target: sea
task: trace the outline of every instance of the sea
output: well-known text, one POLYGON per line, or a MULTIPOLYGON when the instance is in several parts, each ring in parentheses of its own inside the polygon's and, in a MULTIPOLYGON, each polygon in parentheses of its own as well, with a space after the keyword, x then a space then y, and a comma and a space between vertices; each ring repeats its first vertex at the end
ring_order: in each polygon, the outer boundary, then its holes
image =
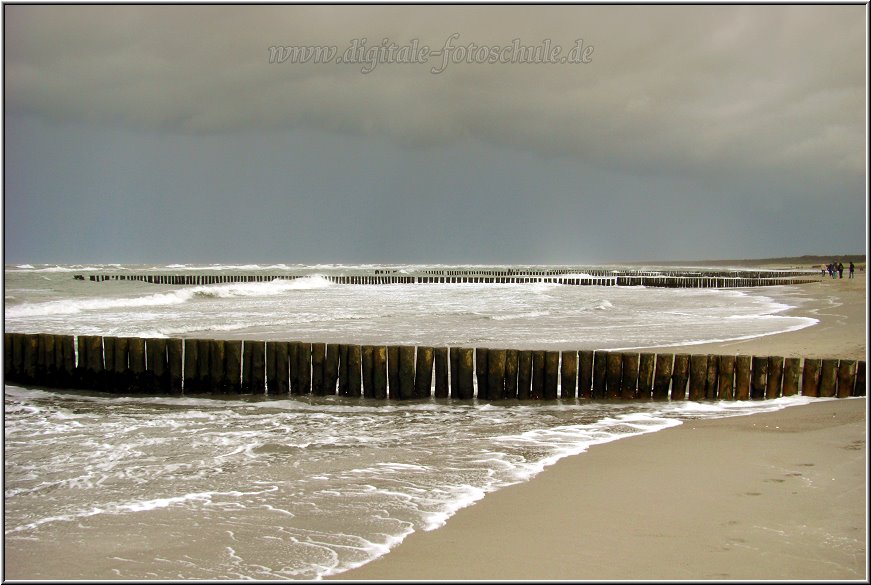
MULTIPOLYGON (((398 402, 336 396, 121 396, 99 391, 63 391, 5 383, 4 388, 4 543, 6 577, 35 579, 236 580, 319 580, 382 557, 412 532, 438 529, 457 511, 508 485, 527 481, 561 458, 581 454, 592 446, 701 419, 748 415, 824 399, 797 396, 763 401, 645 402, 563 399, 552 401, 477 401, 428 398, 398 402)), ((809 292, 797 286, 778 287, 778 302, 765 287, 741 289, 677 289, 549 284, 333 284, 328 276, 367 273, 383 265, 178 265, 24 265, 4 266, 4 331, 9 332, 120 336, 207 338, 531 349, 647 349, 758 337, 814 326, 816 319, 787 315, 787 310, 807 302, 809 292), (205 285, 160 285, 128 280, 90 281, 73 275, 125 274, 264 274, 278 277, 263 282, 205 285)), ((391 265, 396 274, 445 269, 443 265, 391 265)))

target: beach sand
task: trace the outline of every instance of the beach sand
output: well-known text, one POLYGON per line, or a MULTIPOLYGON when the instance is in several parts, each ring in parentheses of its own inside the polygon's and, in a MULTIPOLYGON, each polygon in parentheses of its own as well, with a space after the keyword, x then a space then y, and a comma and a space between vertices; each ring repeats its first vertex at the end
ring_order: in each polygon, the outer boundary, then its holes
MULTIPOLYGON (((864 398, 816 399, 812 403, 768 413, 692 422, 665 430, 592 447, 585 453, 561 460, 528 482, 501 489, 451 517, 445 526, 434 531, 414 533, 388 554, 359 568, 330 577, 341 580, 867 580, 867 402, 864 398)), ((689 353, 721 353, 866 359, 867 324, 865 271, 852 279, 826 279, 799 288, 817 299, 788 313, 818 318, 821 323, 799 331, 743 341, 670 348, 689 353)), ((781 290, 771 286, 765 292, 777 300, 781 290)))
POLYGON ((842 279, 822 278, 816 283, 790 287, 766 287, 752 290, 753 294, 762 294, 786 305, 792 305, 798 300, 802 306, 784 311, 782 315, 811 317, 820 320, 818 324, 797 331, 737 341, 683 346, 671 346, 666 349, 678 353, 710 353, 752 355, 778 355, 784 357, 797 357, 865 359, 867 334, 867 318, 866 271, 857 272, 852 280, 846 276, 842 279))

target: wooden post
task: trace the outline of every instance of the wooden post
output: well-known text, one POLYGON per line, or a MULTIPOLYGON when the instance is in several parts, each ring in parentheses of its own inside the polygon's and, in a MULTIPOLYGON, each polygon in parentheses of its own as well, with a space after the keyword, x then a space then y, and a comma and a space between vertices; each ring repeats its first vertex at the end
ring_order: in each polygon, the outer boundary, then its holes
POLYGON ((243 345, 242 364, 242 393, 247 394, 263 394, 265 389, 265 354, 266 350, 264 341, 253 341, 245 340, 243 345))
POLYGON ((852 396, 866 396, 866 360, 858 360, 856 367, 856 376, 852 396))
POLYGON ((844 359, 839 362, 838 370, 837 391, 837 397, 841 398, 850 397, 853 393, 856 371, 856 360, 850 360, 844 359))
POLYGON ((670 396, 671 400, 683 400, 687 398, 687 390, 690 373, 690 354, 675 354, 673 360, 674 360, 670 396))
POLYGON ((534 400, 541 400, 544 394, 545 380, 545 351, 539 350, 532 351, 532 388, 530 398, 534 400))
POLYGON ((716 400, 718 397, 718 383, 719 379, 718 372, 718 356, 711 354, 707 355, 707 365, 705 383, 705 398, 708 400, 716 400))
POLYGON ((801 358, 785 358, 784 368, 782 394, 784 396, 791 396, 797 394, 799 389, 801 358))
POLYGON ((266 387, 266 394, 277 394, 275 391, 278 383, 276 377, 276 351, 277 347, 275 341, 266 340, 265 345, 265 365, 266 387))
POLYGON ((720 355, 717 357, 718 365, 718 393, 720 400, 734 400, 734 380, 735 358, 733 355, 720 355))
POLYGON ((229 393, 237 394, 241 392, 242 356, 242 350, 243 344, 242 340, 230 340, 224 342, 224 375, 225 391, 229 393))
POLYGON ((129 369, 129 382, 128 391, 135 392, 141 392, 143 388, 143 382, 146 364, 145 341, 143 338, 135 337, 127 338, 129 369))
POLYGON ((780 356, 768 356, 768 374, 766 386, 766 398, 770 399, 774 399, 780 396, 782 388, 784 358, 780 356))
POLYGON ((758 399, 765 399, 766 391, 768 368, 768 362, 767 357, 753 356, 752 361, 751 386, 751 398, 755 400, 758 399))
POLYGON ((357 345, 350 345, 348 349, 348 396, 355 397, 360 397, 362 394, 362 373, 361 369, 362 361, 361 346, 357 345))
POLYGON ((518 350, 510 349, 506 351, 504 381, 504 385, 502 399, 517 399, 519 355, 518 350))
POLYGON ((307 342, 301 342, 297 348, 297 373, 299 385, 299 394, 304 395, 312 394, 312 344, 307 342))
POLYGON ((267 368, 267 371, 273 373, 273 378, 271 382, 267 379, 267 390, 269 395, 285 395, 289 393, 289 346, 288 342, 282 341, 275 341, 267 342, 267 348, 269 343, 273 344, 272 350, 267 349, 267 360, 271 354, 274 364, 272 368, 267 368))
MULTIPOLYGON (((22 381, 29 384, 34 384, 38 382, 36 372, 39 347, 38 336, 34 334, 23 334, 23 344, 22 381)), ((78 340, 79 344, 79 364, 81 384, 82 387, 93 387, 88 380, 87 360, 88 336, 79 336, 78 340)))
MULTIPOLYGON (((23 357, 22 364, 22 374, 21 381, 28 383, 32 383, 35 377, 35 359, 37 348, 36 341, 36 337, 29 335, 22 334, 21 343, 21 353, 23 357)), ((76 357, 75 386, 78 388, 88 388, 87 360, 88 342, 88 336, 80 335, 76 337, 77 359, 76 357)))
POLYGON ((311 376, 312 394, 319 396, 324 395, 325 391, 324 378, 324 365, 326 348, 326 344, 322 343, 312 343, 311 364, 312 362, 311 376))
MULTIPOLYGON (((50 387, 56 387, 55 376, 55 349, 54 336, 50 334, 38 334, 38 349, 37 378, 40 384, 50 387)), ((99 379, 99 387, 104 388, 105 386, 104 379, 99 379)), ((105 370, 101 375, 105 378, 105 370)))
MULTIPOLYGON (((669 395, 670 387, 674 370, 674 355, 669 353, 663 354, 656 354, 652 395, 654 400, 669 400, 669 395)), ((672 395, 672 399, 677 399, 676 392, 672 395)), ((684 399, 681 394, 680 399, 684 399)))
POLYGON ((704 354, 695 354, 690 357, 689 399, 691 401, 699 401, 705 399, 705 385, 707 374, 707 368, 708 356, 704 354))
POLYGON ((388 397, 392 400, 397 400, 401 398, 399 388, 400 388, 399 371, 399 346, 390 346, 387 348, 388 362, 388 397))
POLYGON ((458 387, 457 383, 458 379, 458 369, 459 355, 458 348, 454 347, 449 347, 449 363, 448 365, 450 374, 449 383, 449 394, 451 398, 458 398, 458 387))
POLYGON ((151 378, 154 385, 151 391, 158 391, 162 393, 168 393, 170 389, 169 384, 169 375, 167 361, 167 348, 166 339, 162 338, 148 338, 146 343, 147 368, 152 374, 151 378))
POLYGON ((578 397, 587 399, 591 398, 592 394, 593 366, 593 360, 594 352, 590 350, 579 350, 578 381, 578 397))
POLYGON ((24 367, 23 363, 24 357, 25 335, 21 333, 6 333, 4 339, 8 338, 8 342, 11 347, 7 346, 5 350, 10 352, 10 356, 9 361, 4 362, 4 368, 7 381, 22 382, 24 373, 24 367))
POLYGON ((374 347, 370 345, 365 345, 361 347, 362 365, 362 374, 363 396, 366 398, 375 398, 373 368, 373 357, 374 347))
POLYGON ((296 341, 290 341, 288 344, 288 357, 289 383, 290 393, 294 395, 300 394, 299 385, 299 351, 301 343, 296 341))
POLYGON ((327 344, 326 349, 324 365, 324 374, 323 378, 324 386, 324 395, 335 395, 337 392, 337 385, 339 373, 339 344, 327 344))
POLYGON ((387 399, 387 387, 388 383, 387 374, 387 350, 386 346, 374 346, 372 349, 372 373, 373 395, 375 399, 383 400, 387 399))
POLYGON ((542 398, 546 400, 556 400, 558 392, 560 358, 560 351, 545 351, 545 382, 543 390, 542 398))
POLYGON ((577 394, 577 380, 578 352, 574 350, 564 350, 561 355, 560 380, 560 397, 564 399, 574 399, 577 394))
POLYGON ((520 350, 518 353, 518 370, 517 393, 517 399, 522 400, 527 400, 531 398, 532 366, 533 358, 531 350, 520 350))
POLYGON ((432 380, 433 374, 434 352, 433 347, 418 347, 416 354, 416 362, 413 394, 415 398, 429 398, 432 393, 432 380))
MULTIPOLYGON (((457 348, 458 357, 457 372, 457 398, 462 399, 473 399, 473 375, 474 371, 473 360, 473 348, 457 348)), ((454 383, 452 379, 452 388, 454 383)))
MULTIPOLYGON (((100 389, 112 392, 116 392, 118 387, 115 382, 116 375, 115 364, 115 346, 118 341, 117 337, 107 336, 103 338, 103 374, 100 383, 100 389)), ((46 357, 55 362, 58 353, 56 344, 60 342, 54 342, 54 355, 46 357)), ((52 385, 56 388, 59 387, 56 383, 52 385)))
POLYGON ((640 359, 640 354, 632 352, 623 354, 622 367, 622 372, 620 396, 622 399, 631 400, 636 398, 638 383, 638 379, 640 359))
POLYGON ((209 342, 209 377, 211 384, 209 391, 214 394, 227 394, 229 384, 227 377, 226 361, 225 340, 211 339, 209 342))
POLYGON ((751 393, 750 389, 751 385, 751 368, 752 358, 748 355, 736 355, 735 396, 736 400, 746 400, 750 399, 751 393))
MULTIPOLYGON (((182 391, 183 343, 180 338, 169 338, 163 340, 165 345, 166 365, 165 380, 165 390, 169 393, 175 395, 181 394, 182 391)), ((117 339, 112 342, 113 347, 117 343, 117 339)), ((106 339, 104 338, 104 346, 106 339)))
POLYGON ((343 396, 348 396, 348 345, 342 343, 339 347, 338 385, 338 395, 343 396))
POLYGON ((14 382, 16 374, 13 367, 13 344, 14 344, 12 332, 4 332, 4 379, 14 382))
POLYGON ((210 361, 212 349, 211 340, 199 340, 198 344, 197 359, 197 368, 200 392, 206 392, 211 393, 214 387, 210 369, 210 361))
MULTIPOLYGON (((47 357, 52 363, 51 371, 53 372, 53 386, 60 389, 67 388, 70 386, 71 378, 65 364, 65 356, 66 346, 69 342, 71 336, 65 335, 52 335, 53 341, 53 354, 47 357)), ((110 391, 114 391, 113 380, 111 373, 105 373, 105 388, 110 391)), ((109 359, 114 360, 114 345, 112 357, 104 355, 104 362, 109 359)))
POLYGON ((475 368, 477 387, 477 397, 480 399, 488 399, 488 383, 487 379, 488 367, 488 348, 476 348, 475 353, 475 368))
POLYGON ((88 347, 87 354, 87 366, 89 379, 93 386, 98 386, 104 376, 104 366, 102 340, 102 336, 87 336, 88 347))
MULTIPOLYGON (((185 394, 195 394, 200 392, 200 380, 199 369, 196 367, 199 362, 199 340, 195 339, 184 339, 184 380, 182 387, 185 394)), ((115 361, 117 364, 118 358, 116 353, 115 361)))
POLYGON ((838 369, 838 359, 822 359, 822 368, 820 373, 819 394, 820 397, 832 397, 836 396, 838 369))
MULTIPOLYGON (((57 338, 55 348, 55 355, 56 367, 58 374, 59 387, 64 388, 68 388, 73 387, 74 383, 75 359, 75 338, 71 335, 64 335, 57 338)), ((125 346, 125 359, 124 364, 126 368, 126 343, 125 346)))
POLYGON ((487 364, 487 373, 486 377, 487 381, 486 397, 490 400, 499 400, 503 398, 505 383, 505 370, 507 358, 507 352, 503 349, 491 349, 488 351, 487 364))
POLYGON ((447 398, 449 395, 449 378, 448 374, 449 370, 448 347, 435 347, 434 352, 435 378, 435 385, 434 398, 447 398))
POLYGON ((641 353, 639 361, 639 371, 637 397, 644 400, 649 400, 652 395, 656 356, 656 353, 641 353))
POLYGON ((594 354, 592 389, 592 398, 599 400, 604 399, 606 395, 608 351, 597 350, 594 354))
POLYGON ((251 344, 251 357, 252 361, 251 378, 251 390, 253 394, 258 395, 265 393, 265 342, 261 341, 256 341, 251 344))
POLYGON ((415 363, 416 355, 415 346, 405 345, 399 346, 399 398, 403 400, 414 398, 415 363))
POLYGON ((801 390, 802 396, 811 396, 815 397, 820 395, 820 360, 805 358, 801 378, 801 390))
POLYGON ((606 398, 611 399, 620 398, 622 373, 622 367, 623 355, 619 352, 609 352, 606 361, 606 398))
MULTIPOLYGON (((24 333, 24 379, 30 384, 44 385, 41 380, 43 367, 41 363, 39 333, 24 333)), ((84 388, 92 389, 97 387, 97 380, 96 376, 98 369, 93 359, 88 354, 88 350, 94 346, 93 335, 80 335, 79 340, 79 365, 82 369, 82 383, 84 388)))

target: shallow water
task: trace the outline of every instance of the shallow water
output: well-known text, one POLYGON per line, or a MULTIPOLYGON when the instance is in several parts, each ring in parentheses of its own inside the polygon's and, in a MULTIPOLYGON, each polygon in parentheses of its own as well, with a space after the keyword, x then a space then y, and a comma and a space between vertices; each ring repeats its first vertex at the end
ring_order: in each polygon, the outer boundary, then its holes
POLYGON ((494 404, 427 400, 397 404, 339 398, 295 398, 281 401, 195 398, 126 398, 6 386, 5 535, 7 562, 31 549, 55 551, 27 572, 33 578, 314 578, 356 566, 382 554, 412 531, 437 528, 456 510, 501 487, 528 479, 550 463, 599 443, 672 426, 690 418, 758 412, 812 400, 799 397, 756 403, 583 403, 574 401, 534 404, 494 404), (69 558, 93 560, 74 573, 69 558))
MULTIPOLYGON (((782 315, 788 306, 765 296, 764 289, 674 289, 631 287, 573 286, 543 283, 527 284, 439 284, 333 285, 322 276, 349 272, 347 267, 262 268, 226 267, 219 273, 301 273, 309 276, 298 280, 194 286, 157 285, 132 281, 93 282, 73 280, 72 273, 124 272, 167 274, 196 272, 190 267, 41 267, 26 269, 6 267, 5 318, 8 331, 168 337, 175 336, 290 340, 368 344, 493 347, 525 349, 617 349, 663 346, 752 337, 797 329, 814 324, 816 320, 782 315)), ((795 291, 795 304, 803 302, 797 287, 783 287, 795 291)))

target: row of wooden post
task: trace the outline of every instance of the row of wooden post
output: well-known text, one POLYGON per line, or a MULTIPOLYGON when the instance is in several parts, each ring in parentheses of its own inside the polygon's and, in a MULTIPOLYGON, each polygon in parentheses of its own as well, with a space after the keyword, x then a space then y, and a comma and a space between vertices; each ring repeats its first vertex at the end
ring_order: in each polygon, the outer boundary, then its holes
POLYGON ((792 358, 738 355, 649 353, 582 350, 529 350, 453 347, 384 346, 275 341, 123 337, 4 333, 4 373, 7 381, 56 388, 94 389, 117 393, 200 394, 338 395, 382 399, 441 398, 503 400, 599 399, 604 400, 733 400, 766 399, 792 395, 846 397, 866 394, 865 360, 792 358))
MULTIPOLYGON (((753 275, 717 275, 692 273, 673 275, 654 275, 641 273, 637 271, 596 271, 602 273, 581 277, 560 276, 558 270, 551 274, 540 272, 525 274, 506 274, 489 271, 482 273, 467 271, 446 271, 452 274, 432 275, 427 270, 421 275, 403 275, 377 270, 371 275, 322 275, 326 280, 338 284, 452 284, 461 283, 506 284, 542 282, 569 285, 626 286, 641 286, 671 288, 729 288, 778 285, 790 285, 816 282, 818 278, 816 274, 753 273, 753 275)), ((98 282, 121 280, 138 281, 155 284, 182 285, 207 285, 246 282, 268 282, 276 279, 291 280, 302 277, 298 275, 280 275, 208 274, 190 275, 168 274, 90 274, 88 280, 98 282)), ((84 275, 75 275, 77 279, 84 280, 84 275)))

